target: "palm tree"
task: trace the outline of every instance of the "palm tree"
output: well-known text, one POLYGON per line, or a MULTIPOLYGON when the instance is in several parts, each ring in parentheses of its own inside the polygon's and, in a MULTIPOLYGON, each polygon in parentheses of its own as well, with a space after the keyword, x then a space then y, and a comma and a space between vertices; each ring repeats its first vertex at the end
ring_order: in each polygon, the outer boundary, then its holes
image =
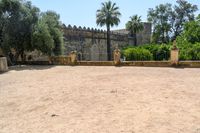
POLYGON ((96 21, 97 25, 100 25, 101 27, 105 25, 106 25, 107 31, 107 49, 108 59, 110 62, 111 58, 111 49, 110 32, 110 27, 113 27, 114 25, 118 25, 120 21, 119 16, 120 18, 121 14, 119 11, 119 7, 116 6, 116 3, 112 3, 111 1, 107 1, 107 2, 102 3, 102 5, 101 9, 97 10, 96 15, 96 21))
POLYGON ((136 15, 132 15, 134 16, 130 17, 131 20, 127 22, 126 27, 126 28, 130 33, 133 38, 134 36, 134 44, 136 47, 137 43, 137 33, 143 30, 144 28, 143 23, 141 21, 141 16, 136 15))

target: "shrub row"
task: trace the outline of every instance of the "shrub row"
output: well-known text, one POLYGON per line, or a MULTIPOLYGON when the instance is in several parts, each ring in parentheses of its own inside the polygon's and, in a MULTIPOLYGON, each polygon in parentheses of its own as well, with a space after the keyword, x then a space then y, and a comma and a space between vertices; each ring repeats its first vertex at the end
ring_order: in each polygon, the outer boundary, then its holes
POLYGON ((154 44, 149 44, 147 45, 139 46, 135 47, 133 46, 124 48, 122 51, 123 51, 122 54, 126 59, 128 61, 140 61, 138 60, 144 61, 153 60, 158 61, 165 60, 169 60, 170 56, 170 49, 171 45, 161 44, 162 45, 154 44))

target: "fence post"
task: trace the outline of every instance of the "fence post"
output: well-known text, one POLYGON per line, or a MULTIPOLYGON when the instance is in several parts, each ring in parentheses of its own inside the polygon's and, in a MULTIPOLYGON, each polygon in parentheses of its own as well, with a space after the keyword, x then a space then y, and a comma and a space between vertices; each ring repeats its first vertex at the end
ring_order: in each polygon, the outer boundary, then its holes
POLYGON ((120 49, 116 48, 114 51, 114 64, 116 65, 120 65, 121 61, 120 62, 121 53, 120 49))
POLYGON ((171 49, 171 64, 174 65, 178 65, 179 61, 179 50, 176 45, 176 41, 173 42, 173 47, 171 49))
POLYGON ((76 64, 77 60, 77 52, 76 51, 72 51, 70 55, 71 60, 71 64, 74 65, 76 64))

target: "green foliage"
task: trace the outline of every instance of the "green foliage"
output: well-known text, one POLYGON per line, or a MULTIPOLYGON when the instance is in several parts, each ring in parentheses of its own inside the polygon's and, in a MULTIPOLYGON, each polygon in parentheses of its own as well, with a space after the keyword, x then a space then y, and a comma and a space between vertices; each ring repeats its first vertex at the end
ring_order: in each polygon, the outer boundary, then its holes
POLYGON ((129 18, 132 19, 126 23, 126 29, 130 32, 131 36, 134 36, 134 41, 135 39, 134 45, 137 45, 137 39, 136 34, 144 29, 143 23, 141 22, 142 20, 141 21, 141 16, 135 15, 129 18))
POLYGON ((183 25, 187 22, 194 20, 195 16, 194 14, 198 9, 196 5, 193 5, 185 0, 176 0, 177 4, 176 5, 172 7, 172 5, 167 3, 168 4, 161 4, 154 9, 150 8, 148 12, 148 21, 153 23, 153 36, 152 41, 156 43, 168 43, 169 41, 174 39, 182 33, 183 29, 183 25))
POLYGON ((15 49, 17 53, 16 58, 20 55, 24 58, 24 51, 31 51, 35 49, 39 50, 47 54, 51 54, 52 53, 56 55, 58 55, 62 54, 63 48, 63 35, 61 29, 61 25, 59 21, 59 16, 55 12, 51 12, 49 11, 41 14, 39 8, 36 7, 32 5, 30 1, 18 0, 1 0, 0 3, 0 46, 3 50, 5 54, 9 53, 11 48, 15 49))
POLYGON ((179 36, 178 36, 176 40, 178 48, 179 48, 180 52, 179 51, 180 59, 181 60, 200 60, 200 21, 199 19, 200 17, 197 17, 196 20, 188 22, 184 25, 184 29, 183 33, 179 36))
POLYGON ((123 55, 125 56, 127 61, 134 61, 132 60, 136 61, 140 60, 144 61, 151 60, 153 59, 153 55, 151 54, 149 50, 142 48, 141 48, 133 47, 135 48, 131 47, 133 48, 128 48, 123 51, 123 55))
POLYGON ((164 44, 160 45, 154 44, 146 44, 148 45, 144 45, 136 47, 128 47, 123 49, 123 56, 125 56, 127 60, 154 60, 156 61, 169 60, 170 56, 170 49, 171 45, 169 44, 170 45, 164 44), (147 57, 144 57, 145 56, 147 57), (137 57, 139 58, 136 58, 137 57), (140 58, 141 57, 143 58, 140 58))
POLYGON ((171 44, 160 44, 162 45, 155 44, 151 44, 149 45, 139 46, 146 49, 150 51, 153 55, 153 60, 159 61, 164 60, 169 60, 170 56, 170 50, 171 44))
POLYGON ((5 50, 6 50, 5 54, 10 48, 15 48, 17 52, 17 54, 23 54, 24 50, 30 50, 33 48, 31 44, 31 37, 33 25, 37 22, 39 13, 39 9, 36 7, 32 6, 31 2, 22 1, 12 0, 2 0, 1 2, 0 0, 1 9, 1 13, 0 13, 2 20, 1 18, 0 25, 1 25, 0 30, 1 28, 0 33, 2 37, 1 43, 1 47, 5 50))
POLYGON ((36 31, 34 35, 37 36, 32 39, 36 39, 35 42, 34 40, 32 41, 36 47, 37 49, 39 44, 41 46, 40 50, 45 53, 50 55, 51 54, 58 56, 58 55, 62 55, 64 51, 63 33, 62 33, 61 29, 61 25, 59 22, 60 16, 54 12, 52 11, 48 11, 46 12, 41 14, 41 17, 36 27, 35 26, 36 31), (42 43, 37 44, 38 42, 38 40, 43 40, 42 43), (41 37, 41 39, 37 39, 38 36, 39 37, 41 37), (42 44, 45 44, 43 47, 42 44), (37 32, 40 31, 42 32, 37 32), (52 44, 53 42, 53 46, 52 44), (50 51, 47 51, 48 50, 50 51))
POLYGON ((171 29, 169 22, 170 14, 172 11, 172 9, 171 4, 167 4, 169 3, 165 4, 161 4, 154 9, 150 8, 148 12, 148 21, 151 22, 152 22, 154 30, 153 28, 153 41, 157 43, 165 43, 169 41, 169 37, 170 27, 171 29))
POLYGON ((33 34, 32 35, 32 44, 33 44, 35 49, 37 49, 46 54, 51 55, 52 50, 54 47, 54 41, 49 31, 47 24, 45 23, 41 20, 35 25, 33 34))
POLYGON ((176 40, 179 50, 179 59, 182 60, 200 60, 200 42, 197 42, 193 44, 194 43, 188 42, 189 41, 185 38, 183 37, 185 36, 179 36, 179 38, 178 36, 176 40))
POLYGON ((171 11, 170 19, 170 23, 172 28, 171 29, 173 32, 174 38, 175 38, 181 34, 182 33, 184 24, 190 21, 193 21, 195 19, 195 15, 194 14, 198 9, 197 5, 193 5, 187 1, 185 0, 177 0, 177 5, 174 6, 174 9, 172 13, 171 11))
POLYGON ((180 36, 183 36, 187 41, 192 43, 199 42, 200 42, 200 21, 198 21, 198 19, 195 21, 191 21, 185 24, 184 27, 184 31, 182 35, 180 36))
POLYGON ((118 25, 120 21, 119 16, 120 18, 121 14, 119 11, 119 7, 116 6, 116 3, 112 3, 111 1, 107 1, 107 2, 102 3, 102 6, 100 10, 97 10, 96 19, 97 26, 98 25, 102 26, 106 25, 107 27, 111 27, 109 26, 113 27, 114 25, 118 25))
POLYGON ((190 44, 183 46, 185 47, 180 49, 180 54, 179 59, 182 60, 200 60, 200 43, 196 43, 192 45, 188 45, 190 44))

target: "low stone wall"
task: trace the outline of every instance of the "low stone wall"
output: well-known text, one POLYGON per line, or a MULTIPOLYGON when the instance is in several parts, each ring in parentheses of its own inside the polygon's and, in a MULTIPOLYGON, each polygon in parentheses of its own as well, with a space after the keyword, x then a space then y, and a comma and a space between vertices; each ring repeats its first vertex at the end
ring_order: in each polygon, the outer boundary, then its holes
POLYGON ((50 61, 17 61, 17 64, 20 65, 52 65, 48 62, 50 61))
POLYGON ((77 64, 75 65, 82 66, 115 66, 114 62, 112 61, 79 61, 75 63, 77 64))
POLYGON ((170 62, 172 61, 129 61, 119 62, 121 63, 116 65, 114 61, 78 61, 74 63, 72 63, 70 57, 51 57, 50 60, 52 61, 32 61, 18 62, 18 64, 33 65, 66 65, 83 66, 123 66, 128 66, 145 67, 181 67, 196 68, 200 68, 200 61, 179 61, 178 64, 175 65, 170 62))
POLYGON ((71 57, 67 57, 69 56, 65 57, 49 57, 49 63, 55 65, 69 65, 71 62, 71 57))
POLYGON ((120 66, 137 66, 152 67, 168 67, 172 66, 170 61, 124 61, 126 62, 122 62, 121 61, 120 66))
POLYGON ((0 57, 0 72, 4 72, 9 70, 8 69, 7 58, 5 57, 0 57))
MULTIPOLYGON (((181 67, 196 68, 200 68, 200 61, 181 61, 176 65, 172 64, 171 61, 124 61, 117 65, 118 66, 129 66, 146 67, 181 67)), ((116 66, 116 64, 112 61, 79 61, 74 65, 81 66, 116 66)))
POLYGON ((200 68, 200 61, 179 61, 179 62, 178 66, 183 67, 196 68, 200 68))

